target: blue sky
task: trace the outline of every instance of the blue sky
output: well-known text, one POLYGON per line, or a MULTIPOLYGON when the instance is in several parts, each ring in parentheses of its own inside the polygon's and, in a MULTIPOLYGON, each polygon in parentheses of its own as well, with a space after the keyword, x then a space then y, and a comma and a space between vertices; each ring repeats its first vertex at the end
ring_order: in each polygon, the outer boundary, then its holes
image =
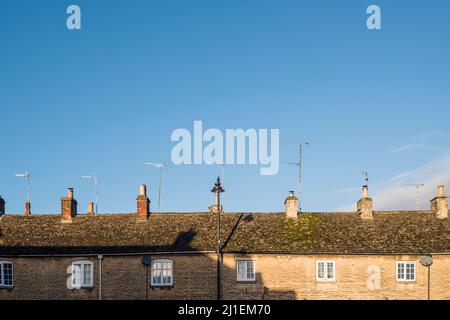
MULTIPOLYGON (((59 212, 59 200, 69 186, 74 187, 80 210, 85 211, 93 192, 91 184, 80 176, 95 172, 99 178, 100 212, 134 212, 139 183, 147 183, 154 209, 156 205, 158 170, 143 166, 144 161, 170 162, 171 132, 178 128, 192 129, 194 120, 202 120, 205 128, 280 128, 280 161, 296 161, 296 150, 288 141, 309 139, 312 143, 304 152, 303 180, 304 210, 316 211, 349 208, 359 197, 363 178, 351 171, 369 171, 370 191, 378 208, 415 207, 414 190, 404 184, 426 181, 423 206, 434 191, 435 184, 450 182, 448 150, 450 146, 447 128, 450 115, 450 30, 448 1, 258 1, 254 0, 214 1, 99 1, 37 1, 3 0, 0 4, 0 193, 7 202, 7 212, 23 212, 25 197, 24 182, 13 175, 26 169, 32 173, 32 211, 38 213, 59 212), (69 31, 66 27, 66 7, 71 4, 80 5, 82 13, 82 31, 69 31), (382 30, 370 31, 366 26, 368 4, 378 4, 382 11, 382 30)), ((282 165, 275 176, 259 176, 259 166, 228 166, 225 172, 225 210, 230 211, 280 211, 289 189, 296 189, 297 174, 294 167, 282 165)), ((162 198, 162 211, 204 211, 214 201, 210 189, 221 168, 215 166, 172 166, 165 170, 162 198)))

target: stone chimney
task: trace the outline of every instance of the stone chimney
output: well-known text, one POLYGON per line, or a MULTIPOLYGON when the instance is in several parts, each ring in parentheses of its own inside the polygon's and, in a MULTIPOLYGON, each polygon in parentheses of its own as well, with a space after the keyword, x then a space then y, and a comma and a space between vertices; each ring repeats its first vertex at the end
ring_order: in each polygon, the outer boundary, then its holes
POLYGON ((94 203, 92 202, 88 202, 88 211, 87 213, 92 215, 95 214, 94 207, 94 203))
POLYGON ((145 183, 140 186, 140 192, 137 198, 137 217, 143 220, 149 219, 148 218, 150 214, 150 201, 148 197, 147 196, 146 187, 145 183))
POLYGON ((28 201, 26 201, 25 206, 25 214, 26 216, 30 216, 31 214, 31 203, 28 201))
POLYGON ((61 222, 66 223, 71 223, 73 218, 77 215, 77 202, 73 197, 73 188, 68 188, 68 193, 67 197, 62 197, 61 200, 61 222))
POLYGON ((4 215, 5 213, 5 201, 0 195, 0 216, 4 215))
POLYGON ((445 194, 445 186, 443 185, 439 185, 438 188, 438 192, 436 197, 431 200, 431 210, 435 213, 437 218, 440 219, 445 219, 449 217, 448 212, 448 198, 445 194))
POLYGON ((373 205, 372 198, 369 197, 368 191, 368 187, 369 186, 365 185, 362 188, 362 197, 357 203, 357 212, 361 218, 362 219, 373 219, 373 205))
POLYGON ((284 202, 285 208, 285 216, 288 218, 292 218, 297 219, 298 215, 298 203, 299 205, 298 198, 294 195, 294 191, 289 191, 289 195, 286 198, 284 202))
POLYGON ((223 211, 223 207, 220 204, 220 193, 222 193, 226 191, 222 188, 220 180, 220 176, 219 178, 218 176, 214 187, 211 191, 211 192, 215 193, 215 203, 209 207, 210 212, 216 214, 223 211))

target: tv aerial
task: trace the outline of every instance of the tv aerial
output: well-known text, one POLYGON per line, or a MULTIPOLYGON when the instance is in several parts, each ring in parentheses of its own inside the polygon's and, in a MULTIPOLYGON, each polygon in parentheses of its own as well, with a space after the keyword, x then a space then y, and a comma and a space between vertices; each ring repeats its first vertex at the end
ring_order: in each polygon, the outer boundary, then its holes
POLYGON ((414 184, 405 184, 405 186, 414 186, 416 189, 416 209, 419 210, 419 188, 424 186, 424 183, 418 183, 414 184))
POLYGON ((368 181, 369 181, 368 177, 368 173, 367 171, 363 171, 355 172, 357 171, 352 171, 348 173, 350 173, 359 174, 363 176, 365 183, 366 186, 368 186, 368 181))

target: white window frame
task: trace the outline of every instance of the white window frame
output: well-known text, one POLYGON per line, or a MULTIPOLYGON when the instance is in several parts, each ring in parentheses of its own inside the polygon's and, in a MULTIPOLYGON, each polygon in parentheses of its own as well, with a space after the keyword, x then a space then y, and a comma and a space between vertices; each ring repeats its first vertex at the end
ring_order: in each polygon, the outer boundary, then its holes
POLYGON ((71 263, 72 277, 72 288, 78 289, 87 288, 93 288, 94 268, 93 262, 92 261, 84 260, 80 260, 78 261, 74 261, 71 263), (85 278, 84 274, 86 265, 90 266, 90 273, 91 271, 90 281, 87 283, 85 283, 85 278), (76 265, 80 265, 80 273, 79 278, 81 283, 76 283, 76 278, 74 270, 75 266, 76 265))
POLYGON ((167 259, 156 259, 151 261, 151 265, 150 284, 153 287, 168 287, 173 286, 173 280, 174 276, 173 267, 173 260, 167 259), (154 271, 157 271, 155 270, 160 270, 160 274, 156 277, 160 279, 160 282, 154 281, 154 271), (169 277, 170 277, 170 281, 165 283, 164 282, 164 277, 169 277), (155 264, 161 264, 161 268, 155 269, 155 264), (168 264, 169 268, 164 268, 164 264, 168 264), (164 276, 164 272, 168 272, 169 274, 165 276, 164 276))
POLYGON ((331 260, 318 260, 320 261, 316 261, 316 281, 319 282, 332 282, 336 281, 336 265, 335 261, 331 260), (329 277, 328 270, 328 264, 331 263, 332 265, 332 277, 329 277), (323 276, 325 277, 320 277, 319 270, 319 265, 323 263, 323 276))
POLYGON ((255 282, 256 280, 256 262, 255 260, 247 259, 237 259, 236 262, 236 281, 239 282, 255 282), (253 270, 252 277, 248 277, 248 263, 252 263, 253 267, 253 270), (244 273, 243 277, 239 272, 239 264, 243 263, 245 267, 244 273))
POLYGON ((12 288, 14 284, 14 276, 13 263, 10 261, 0 261, 0 276, 1 274, 0 281, 0 288, 12 288), (11 265, 11 284, 5 284, 5 276, 4 265, 7 265, 5 264, 11 265))
POLYGON ((417 269, 416 262, 414 261, 397 261, 396 264, 396 271, 395 269, 396 275, 396 280, 399 282, 415 282, 416 280, 417 269), (407 264, 412 265, 413 265, 413 270, 414 270, 412 279, 406 279, 406 270, 407 264), (399 266, 402 265, 403 265, 403 273, 399 273, 399 266))

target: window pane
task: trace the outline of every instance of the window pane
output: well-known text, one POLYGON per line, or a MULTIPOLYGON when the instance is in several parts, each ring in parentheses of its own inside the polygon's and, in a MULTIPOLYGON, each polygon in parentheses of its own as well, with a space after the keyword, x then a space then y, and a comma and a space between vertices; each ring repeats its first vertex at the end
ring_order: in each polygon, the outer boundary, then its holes
POLYGON ((328 262, 327 265, 327 278, 329 279, 333 279, 334 277, 333 267, 334 263, 332 262, 328 262))
POLYGON ((397 269, 398 275, 398 279, 402 280, 402 279, 406 278, 404 276, 404 263, 398 263, 398 271, 397 269))
POLYGON ((238 279, 245 279, 245 262, 243 261, 238 261, 237 263, 238 269, 237 267, 238 271, 238 279))
POLYGON ((414 264, 412 263, 407 263, 406 266, 406 280, 414 280, 414 275, 415 271, 414 268, 414 264))
POLYGON ((320 262, 317 264, 318 272, 318 277, 319 279, 323 279, 325 278, 324 273, 324 262, 320 262))
POLYGON ((3 284, 8 286, 12 286, 12 265, 11 263, 7 263, 3 265, 3 284))
POLYGON ((252 261, 248 261, 247 264, 247 273, 246 271, 247 279, 249 280, 253 280, 254 278, 254 262, 252 261))
POLYGON ((3 264, 0 264, 0 285, 3 285, 3 264))
POLYGON ((92 273, 91 271, 92 265, 88 264, 84 264, 83 277, 83 285, 88 286, 92 285, 91 284, 92 273))
POLYGON ((81 272, 82 272, 81 268, 81 264, 77 263, 73 263, 72 266, 72 284, 75 286, 80 286, 81 284, 81 272))
POLYGON ((171 285, 172 283, 172 263, 171 261, 167 261, 155 260, 152 264, 151 270, 152 276, 152 281, 151 283, 155 285, 171 285))

